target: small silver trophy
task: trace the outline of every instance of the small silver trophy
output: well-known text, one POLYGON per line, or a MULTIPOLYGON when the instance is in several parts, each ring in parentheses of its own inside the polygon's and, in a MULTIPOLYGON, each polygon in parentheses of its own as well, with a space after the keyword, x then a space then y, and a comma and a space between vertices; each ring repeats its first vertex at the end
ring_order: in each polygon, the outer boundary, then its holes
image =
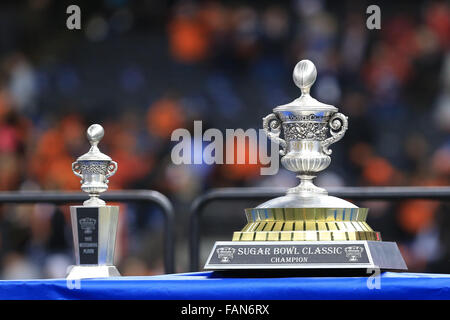
POLYGON ((263 127, 269 138, 280 145, 281 164, 287 169, 295 173, 300 180, 300 185, 289 189, 285 195, 265 202, 256 207, 245 210, 248 223, 241 231, 234 232, 232 241, 217 242, 209 256, 204 269, 212 270, 233 269, 353 269, 376 268, 396 270, 407 270, 406 265, 395 242, 381 241, 380 233, 373 230, 366 222, 368 209, 359 207, 348 201, 328 195, 327 191, 314 185, 313 180, 317 174, 328 167, 331 161, 329 146, 342 138, 348 127, 348 119, 334 106, 319 102, 310 95, 310 89, 316 80, 317 70, 310 60, 302 60, 294 67, 293 80, 301 90, 301 96, 289 103, 274 108, 272 113, 263 118, 263 127))
POLYGON ((105 134, 102 125, 94 124, 87 129, 87 136, 91 146, 90 150, 79 158, 72 165, 72 170, 76 176, 81 178, 81 189, 89 194, 90 198, 84 202, 82 206, 70 206, 76 263, 76 265, 70 267, 68 272, 67 279, 76 279, 121 276, 114 264, 114 254, 119 210, 119 206, 109 206, 99 198, 100 193, 105 192, 108 188, 108 178, 116 173, 118 166, 110 157, 102 153, 97 146, 105 134))

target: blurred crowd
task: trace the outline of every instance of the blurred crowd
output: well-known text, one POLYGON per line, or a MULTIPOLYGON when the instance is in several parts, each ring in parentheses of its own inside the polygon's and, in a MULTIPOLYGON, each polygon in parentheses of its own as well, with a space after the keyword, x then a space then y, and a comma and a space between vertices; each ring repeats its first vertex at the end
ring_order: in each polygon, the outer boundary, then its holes
MULTIPOLYGON (((29 0, 0 3, 0 190, 79 190, 79 180, 71 171, 71 163, 89 149, 84 130, 92 123, 101 123, 106 131, 99 148, 120 164, 117 174, 110 179, 110 189, 155 189, 167 195, 174 203, 177 216, 177 271, 187 271, 186 225, 189 205, 195 197, 209 188, 239 186, 294 186, 296 177, 282 168, 276 176, 260 176, 259 165, 174 165, 171 161, 171 132, 178 128, 192 129, 194 120, 203 120, 203 128, 261 128, 261 118, 278 105, 288 103, 301 94, 292 81, 291 72, 297 61, 308 58, 318 67, 318 77, 311 94, 319 100, 336 106, 349 117, 349 128, 344 139, 333 147, 332 165, 316 179, 321 186, 449 186, 450 171, 450 5, 446 1, 380 2, 381 30, 367 30, 366 1, 341 1, 298 0, 275 2, 229 1, 145 1, 109 0, 79 3, 82 15, 81 30, 68 30, 65 26, 67 3, 53 0, 29 0)), ((42 205, 3 205, 0 209, 0 279, 63 277, 67 266, 74 262, 68 206, 42 205)), ((372 201, 358 205, 370 208, 369 224, 387 240, 397 241, 410 269, 415 271, 450 272, 449 203, 420 200, 398 202, 372 201)), ((124 275, 146 275, 162 273, 162 220, 157 208, 122 203, 116 262, 124 275)), ((234 210, 233 204, 225 203, 224 210, 234 210)), ((224 234, 231 239, 232 229, 224 234)))

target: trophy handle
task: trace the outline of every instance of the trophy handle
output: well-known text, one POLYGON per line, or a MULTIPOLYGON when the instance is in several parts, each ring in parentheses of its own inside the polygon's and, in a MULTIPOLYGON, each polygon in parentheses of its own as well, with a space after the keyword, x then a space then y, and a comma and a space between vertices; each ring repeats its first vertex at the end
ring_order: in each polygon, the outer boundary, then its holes
POLYGON ((330 155, 332 152, 332 150, 328 148, 330 145, 340 140, 344 135, 348 128, 348 117, 341 113, 335 113, 330 119, 328 123, 330 130, 331 137, 328 138, 321 142, 322 149, 325 154, 330 155))
POLYGON ((118 168, 118 166, 117 162, 113 161, 112 160, 108 166, 108 172, 106 176, 106 178, 108 178, 114 175, 116 172, 118 168))
POLYGON ((82 179, 83 179, 83 177, 81 173, 80 167, 81 167, 79 163, 77 161, 72 163, 72 170, 75 175, 82 179))
POLYGON ((281 130, 281 120, 273 113, 270 114, 263 118, 263 128, 269 139, 279 144, 282 148, 279 152, 282 157, 286 154, 286 147, 287 145, 285 140, 279 137, 281 130))

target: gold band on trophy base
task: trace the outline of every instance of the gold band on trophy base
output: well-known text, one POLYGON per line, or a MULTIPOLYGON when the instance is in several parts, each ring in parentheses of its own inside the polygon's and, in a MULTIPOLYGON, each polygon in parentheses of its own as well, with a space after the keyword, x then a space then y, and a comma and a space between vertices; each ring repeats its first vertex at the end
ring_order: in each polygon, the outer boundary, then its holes
POLYGON ((373 231, 262 231, 250 232, 243 231, 239 232, 234 232, 232 241, 342 241, 363 240, 380 241, 380 233, 373 231))
POLYGON ((342 208, 338 209, 326 208, 251 208, 245 210, 248 223, 240 232, 234 232, 232 241, 338 241, 365 240, 382 241, 379 232, 375 232, 365 221, 367 217, 368 208, 342 208))

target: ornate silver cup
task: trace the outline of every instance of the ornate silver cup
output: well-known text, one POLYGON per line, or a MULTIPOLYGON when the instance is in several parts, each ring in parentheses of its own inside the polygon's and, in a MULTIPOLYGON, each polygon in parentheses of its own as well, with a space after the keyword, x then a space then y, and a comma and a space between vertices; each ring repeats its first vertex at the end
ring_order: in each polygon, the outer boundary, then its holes
POLYGON ((98 144, 104 135, 104 130, 100 125, 94 124, 89 127, 87 131, 87 136, 91 146, 89 152, 79 157, 76 162, 72 163, 72 170, 76 176, 81 177, 81 189, 85 192, 89 193, 90 198, 84 202, 84 206, 92 206, 105 205, 105 202, 99 198, 100 193, 105 192, 108 188, 108 178, 115 174, 117 170, 117 163, 108 156, 99 151, 98 144))
POLYGON ((331 162, 329 146, 338 141, 343 137, 348 127, 347 117, 339 112, 336 107, 319 102, 310 95, 310 89, 316 79, 317 72, 313 63, 308 60, 302 60, 294 67, 293 78, 295 83, 301 90, 302 96, 288 104, 279 106, 273 109, 273 113, 263 118, 263 127, 270 139, 280 144, 281 148, 280 152, 282 165, 287 169, 296 173, 300 180, 300 184, 296 187, 289 189, 288 193, 309 196, 316 194, 326 194, 326 190, 315 186, 312 181, 319 172, 327 168, 331 162), (281 131, 283 131, 284 139, 280 138, 281 131), (329 131, 331 136, 327 137, 329 131))
POLYGON ((98 144, 105 134, 101 125, 95 124, 88 127, 87 136, 91 146, 90 151, 81 156, 72 165, 72 169, 76 176, 81 178, 81 189, 89 194, 90 198, 84 202, 82 206, 70 206, 75 253, 76 265, 71 266, 67 278, 72 279, 121 276, 114 264, 114 257, 116 234, 118 224, 119 206, 107 206, 105 202, 99 198, 100 194, 108 189, 108 178, 115 174, 118 167, 116 162, 112 161, 110 157, 100 152, 98 144))

